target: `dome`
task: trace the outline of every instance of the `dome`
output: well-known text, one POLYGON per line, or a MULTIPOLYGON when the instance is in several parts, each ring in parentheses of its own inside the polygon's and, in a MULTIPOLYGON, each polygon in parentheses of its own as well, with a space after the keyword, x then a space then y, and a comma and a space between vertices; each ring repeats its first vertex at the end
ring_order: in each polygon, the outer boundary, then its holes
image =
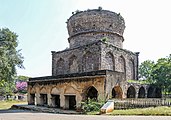
MULTIPOLYGON (((68 39, 70 44, 70 39, 71 40, 73 41, 73 39, 77 41, 78 42, 79 40, 74 37, 79 37, 77 38, 81 39, 81 36, 86 35, 84 34, 95 33, 93 34, 88 36, 89 39, 94 39, 94 35, 97 33, 109 34, 113 34, 117 35, 121 37, 123 36, 123 34, 125 27, 125 23, 123 18, 121 15, 111 11, 99 9, 91 9, 93 10, 82 11, 78 11, 70 17, 67 21, 67 26, 69 37, 68 39)), ((70 46, 74 46, 76 44, 74 41, 74 45, 72 45, 70 46)), ((88 44, 88 39, 87 42, 88 44)), ((98 38, 99 40, 99 37, 98 38)), ((71 43, 72 44, 73 42, 71 43)))

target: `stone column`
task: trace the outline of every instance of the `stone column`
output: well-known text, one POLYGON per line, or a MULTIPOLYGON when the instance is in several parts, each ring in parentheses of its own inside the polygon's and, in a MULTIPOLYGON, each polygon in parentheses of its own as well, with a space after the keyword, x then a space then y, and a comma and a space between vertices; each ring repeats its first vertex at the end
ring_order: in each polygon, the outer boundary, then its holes
POLYGON ((36 93, 35 95, 36 99, 36 105, 41 105, 40 93, 36 93))
POLYGON ((28 105, 31 105, 31 96, 29 92, 27 94, 27 99, 28 105))
POLYGON ((101 100, 105 100, 105 92, 103 87, 96 87, 98 92, 98 98, 96 99, 101 100))
POLYGON ((48 93, 47 96, 48 102, 47 100, 48 104, 48 107, 53 107, 52 104, 52 97, 50 93, 48 93))
POLYGON ((138 72, 139 62, 139 53, 141 52, 135 52, 137 59, 136 72, 136 74, 135 79, 138 80, 139 78, 138 79, 139 70, 138 72))
POLYGON ((76 109, 77 111, 81 111, 81 104, 82 98, 80 94, 77 94, 76 97, 76 109))
POLYGON ((65 98, 64 94, 61 94, 60 97, 60 108, 66 109, 65 108, 65 98))

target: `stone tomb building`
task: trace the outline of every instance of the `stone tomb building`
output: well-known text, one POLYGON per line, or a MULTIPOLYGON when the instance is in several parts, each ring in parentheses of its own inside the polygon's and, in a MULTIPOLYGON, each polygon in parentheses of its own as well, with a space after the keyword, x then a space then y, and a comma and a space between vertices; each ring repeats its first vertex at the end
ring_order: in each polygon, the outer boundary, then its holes
MULTIPOLYGON (((33 104, 51 107, 54 107, 66 109, 79 109, 82 101, 84 101, 88 98, 99 100, 105 99, 116 98, 137 97, 137 92, 135 92, 135 88, 128 93, 132 86, 127 83, 127 80, 134 79, 135 81, 138 77, 138 53, 136 53, 123 49, 123 45, 124 39, 123 34, 125 27, 125 23, 123 18, 120 14, 110 11, 98 9, 91 10, 83 11, 73 14, 67 21, 67 25, 69 37, 68 40, 70 48, 58 52, 52 51, 52 76, 40 77, 34 78, 30 78, 28 84, 28 104, 33 104)), ((146 95, 143 93, 143 97, 146 95)))

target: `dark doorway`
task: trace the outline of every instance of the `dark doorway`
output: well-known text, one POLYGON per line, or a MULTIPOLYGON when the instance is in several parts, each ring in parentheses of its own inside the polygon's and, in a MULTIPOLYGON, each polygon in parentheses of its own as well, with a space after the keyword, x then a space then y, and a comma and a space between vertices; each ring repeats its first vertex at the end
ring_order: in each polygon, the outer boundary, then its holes
POLYGON ((114 88, 112 90, 112 98, 115 98, 116 96, 116 92, 114 88))
POLYGON ((41 104, 41 105, 46 106, 47 106, 47 94, 40 94, 41 104))
POLYGON ((155 98, 162 98, 162 92, 160 88, 156 88, 155 93, 155 98))
POLYGON ((155 98, 155 87, 151 86, 148 88, 147 97, 148 98, 155 98))
POLYGON ((138 94, 138 98, 145 98, 145 91, 144 87, 141 87, 139 90, 138 94))
POLYGON ((87 100, 88 98, 92 99, 97 100, 98 94, 98 92, 95 87, 92 86, 88 88, 87 95, 87 100))
POLYGON ((75 96, 69 96, 69 109, 74 110, 76 109, 76 103, 75 96))
POLYGON ((74 95, 66 95, 65 98, 65 109, 75 110, 76 108, 76 96, 74 95))
POLYGON ((35 105, 35 94, 30 94, 30 103, 28 104, 32 105, 35 105))
POLYGON ((115 86, 112 90, 112 98, 122 98, 122 90, 120 86, 115 86))
POLYGON ((58 108, 60 108, 60 95, 52 95, 52 106, 58 108))
POLYGON ((135 98, 136 92, 134 87, 132 86, 130 86, 127 91, 127 98, 135 98))

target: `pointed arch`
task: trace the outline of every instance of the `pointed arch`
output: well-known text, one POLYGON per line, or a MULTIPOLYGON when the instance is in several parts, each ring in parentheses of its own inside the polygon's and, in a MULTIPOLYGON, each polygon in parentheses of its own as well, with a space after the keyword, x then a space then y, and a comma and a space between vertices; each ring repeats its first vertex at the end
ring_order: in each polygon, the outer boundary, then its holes
POLYGON ((130 86, 127 91, 127 98, 135 98, 136 96, 136 91, 134 87, 132 86, 130 86))
POLYGON ((147 98, 155 98, 155 87, 151 86, 148 88, 147 94, 147 98))
POLYGON ((155 98, 162 98, 162 92, 161 88, 159 88, 157 87, 155 91, 155 98))
POLYGON ((128 64, 129 66, 129 72, 130 70, 129 75, 130 78, 128 79, 133 80, 135 79, 135 65, 133 59, 130 59, 128 64))
POLYGON ((90 86, 87 90, 86 94, 87 92, 86 96, 87 100, 88 98, 92 99, 97 100, 98 96, 98 92, 96 88, 94 86, 90 86))
POLYGON ((126 73, 126 67, 125 58, 121 55, 118 59, 119 64, 118 62, 120 70, 118 71, 125 73, 126 73))
POLYGON ((53 87, 51 91, 51 94, 58 95, 60 94, 60 89, 59 89, 55 87, 53 87))
POLYGON ((30 93, 33 94, 37 93, 36 92, 36 89, 33 87, 30 88, 30 93))
POLYGON ((155 87, 156 86, 151 86, 148 88, 147 97, 148 98, 161 98, 162 97, 162 93, 161 88, 155 87))
POLYGON ((70 73, 77 73, 78 71, 78 66, 77 57, 74 55, 72 55, 69 59, 69 69, 70 73))
POLYGON ((58 76, 60 74, 64 74, 65 67, 64 63, 64 59, 60 58, 57 62, 57 68, 56 68, 58 76))
POLYGON ((40 90, 40 105, 46 106, 47 104, 48 99, 47 94, 46 88, 44 87, 43 86, 40 90))
POLYGON ((142 85, 142 87, 140 87, 138 94, 138 98, 145 98, 145 89, 142 85))
POLYGON ((83 56, 83 71, 85 72, 89 71, 93 71, 95 66, 94 67, 93 58, 93 54, 89 51, 87 51, 83 56))
POLYGON ((105 57, 106 63, 105 61, 106 64, 105 69, 110 70, 115 70, 115 63, 113 54, 111 52, 107 52, 109 53, 106 53, 105 57))
POLYGON ((65 88, 67 89, 64 90, 64 94, 70 94, 74 95, 78 92, 77 91, 73 86, 69 86, 65 88))
POLYGON ((119 86, 115 86, 112 90, 112 98, 122 98, 123 92, 122 93, 122 88, 119 86))
POLYGON ((47 94, 47 92, 45 87, 42 87, 40 90, 40 94, 47 94))

